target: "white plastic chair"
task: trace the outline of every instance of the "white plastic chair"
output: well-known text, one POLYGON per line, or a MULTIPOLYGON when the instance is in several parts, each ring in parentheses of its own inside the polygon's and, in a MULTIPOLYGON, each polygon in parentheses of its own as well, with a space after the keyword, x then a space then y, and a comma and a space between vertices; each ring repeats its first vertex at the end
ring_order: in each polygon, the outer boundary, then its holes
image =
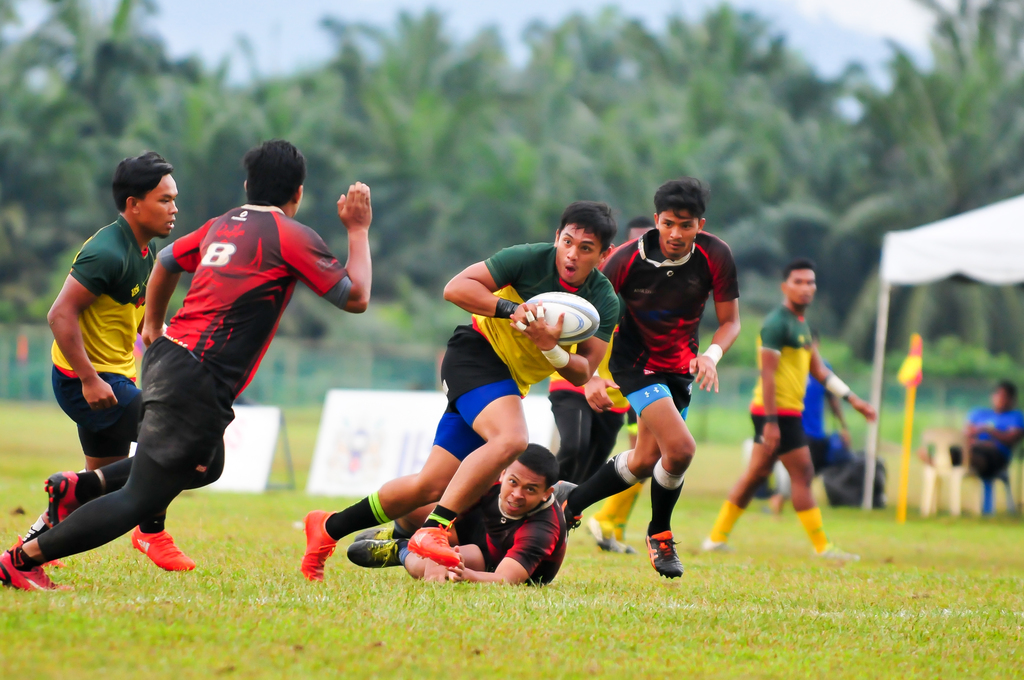
POLYGON ((922 433, 922 445, 929 453, 931 464, 923 466, 923 474, 921 500, 921 517, 927 517, 937 511, 938 501, 937 488, 940 478, 947 491, 950 516, 960 516, 962 508, 962 488, 963 480, 969 469, 963 432, 952 428, 934 428, 926 430, 922 433), (953 466, 950 449, 957 445, 964 453, 960 465, 953 466))

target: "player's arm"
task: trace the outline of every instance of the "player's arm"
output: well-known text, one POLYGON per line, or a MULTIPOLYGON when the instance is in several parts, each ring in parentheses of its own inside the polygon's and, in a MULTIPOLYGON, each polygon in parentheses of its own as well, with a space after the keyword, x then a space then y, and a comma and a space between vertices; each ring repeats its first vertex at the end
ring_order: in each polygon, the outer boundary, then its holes
POLYGON ((529 574, 523 566, 514 559, 506 557, 498 565, 494 572, 479 571, 470 569, 461 564, 457 567, 449 568, 449 578, 453 581, 464 581, 486 583, 502 583, 512 585, 522 584, 529 578, 529 574))
POLYGON ((369 187, 359 181, 350 186, 348 194, 340 197, 337 205, 339 217, 348 232, 348 260, 345 267, 349 281, 348 299, 342 309, 351 313, 363 313, 369 305, 372 277, 371 256, 368 235, 369 228, 372 221, 372 207, 369 187))
POLYGON ((444 290, 444 299, 471 313, 491 317, 510 318, 517 308, 517 304, 493 295, 499 288, 485 262, 477 262, 463 270, 449 281, 444 290))
POLYGON ((695 375, 694 382, 698 389, 719 392, 719 381, 717 371, 717 364, 735 341, 739 334, 741 326, 740 321, 738 299, 723 301, 715 301, 715 308, 718 321, 718 328, 713 336, 711 344, 705 352, 691 360, 689 369, 691 375, 695 375))
POLYGON ((828 392, 836 397, 846 400, 851 406, 865 417, 869 422, 873 422, 877 416, 876 412, 872 406, 860 398, 832 371, 827 367, 821 357, 817 347, 812 347, 812 351, 810 370, 813 377, 823 384, 828 392))
POLYGON ((47 314, 47 320, 59 349, 81 381, 83 395, 92 410, 108 408, 118 403, 110 385, 101 379, 88 357, 86 352, 79 322, 79 315, 95 302, 98 296, 90 291, 72 275, 68 275, 61 290, 47 314))
POLYGON ((840 426, 840 435, 848 448, 851 444, 851 439, 849 433, 848 426, 845 420, 839 397, 827 391, 825 396, 830 409, 840 426))
POLYGON ((778 447, 781 436, 778 423, 776 396, 775 374, 781 357, 781 351, 766 347, 760 348, 762 394, 765 422, 762 434, 762 442, 768 453, 772 453, 778 447))
POLYGON ((148 347, 158 338, 163 336, 165 320, 170 299, 175 290, 183 270, 172 272, 162 263, 163 257, 158 257, 147 284, 146 299, 146 306, 143 323, 142 336, 143 343, 148 347))

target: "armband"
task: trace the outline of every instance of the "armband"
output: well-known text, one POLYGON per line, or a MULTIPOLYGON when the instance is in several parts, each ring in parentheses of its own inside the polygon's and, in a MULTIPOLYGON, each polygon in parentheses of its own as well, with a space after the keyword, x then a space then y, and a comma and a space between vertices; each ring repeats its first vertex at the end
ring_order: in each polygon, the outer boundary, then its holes
POLYGON ((824 385, 827 391, 834 395, 847 400, 852 393, 852 391, 838 376, 833 373, 826 380, 824 385))
POLYGON ((494 318, 510 318, 515 312, 519 305, 513 301, 502 298, 497 300, 494 318))
POLYGON ((549 350, 541 350, 542 353, 548 361, 556 370, 564 367, 570 362, 570 353, 560 346, 556 345, 555 347, 549 350))
POLYGON ((711 344, 702 355, 712 360, 713 364, 716 366, 723 356, 724 352, 722 348, 717 344, 711 344))

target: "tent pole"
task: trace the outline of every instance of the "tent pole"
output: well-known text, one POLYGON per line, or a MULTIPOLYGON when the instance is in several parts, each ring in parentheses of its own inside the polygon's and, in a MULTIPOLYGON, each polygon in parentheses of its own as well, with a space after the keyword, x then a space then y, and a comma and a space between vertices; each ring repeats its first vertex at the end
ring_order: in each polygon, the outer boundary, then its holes
POLYGON ((868 423, 865 474, 862 508, 867 511, 873 509, 873 495, 879 437, 879 426, 881 414, 885 352, 891 292, 891 284, 879 278, 878 303, 873 363, 870 391, 870 402, 880 417, 873 423, 868 423))

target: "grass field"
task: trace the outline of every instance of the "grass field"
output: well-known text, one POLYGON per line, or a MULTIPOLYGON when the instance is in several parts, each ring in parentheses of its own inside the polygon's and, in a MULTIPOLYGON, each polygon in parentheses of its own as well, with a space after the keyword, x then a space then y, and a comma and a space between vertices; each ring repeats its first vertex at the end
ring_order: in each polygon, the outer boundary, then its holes
MULTIPOLYGON (((792 512, 778 520, 751 508, 734 531, 735 555, 707 556, 696 552, 739 465, 733 442, 701 446, 673 522, 688 573, 676 582, 660 581, 642 556, 601 555, 582 531, 572 535, 568 560, 555 583, 545 589, 427 585, 411 581, 399 570, 371 572, 349 565, 341 550, 329 563, 326 584, 308 584, 297 571, 304 538, 295 525, 310 508, 344 506, 338 499, 310 498, 300 491, 247 496, 188 491, 172 506, 167 527, 199 566, 195 573, 169 574, 156 569, 123 538, 95 552, 71 558, 54 579, 74 587, 72 592, 44 593, 0 590, 0 677, 150 678, 239 677, 561 677, 882 678, 1007 678, 1024 676, 1024 531, 1016 518, 917 520, 897 527, 890 512, 825 509, 826 529, 838 544, 863 556, 861 563, 839 567, 816 561, 792 512)), ((0 402, 0 540, 11 541, 42 508, 41 481, 53 471, 81 466, 75 430, 57 409, 0 402)), ((289 429, 302 489, 319 415, 316 410, 289 411, 289 429)), ((641 503, 627 538, 639 548, 647 508, 641 503)))

